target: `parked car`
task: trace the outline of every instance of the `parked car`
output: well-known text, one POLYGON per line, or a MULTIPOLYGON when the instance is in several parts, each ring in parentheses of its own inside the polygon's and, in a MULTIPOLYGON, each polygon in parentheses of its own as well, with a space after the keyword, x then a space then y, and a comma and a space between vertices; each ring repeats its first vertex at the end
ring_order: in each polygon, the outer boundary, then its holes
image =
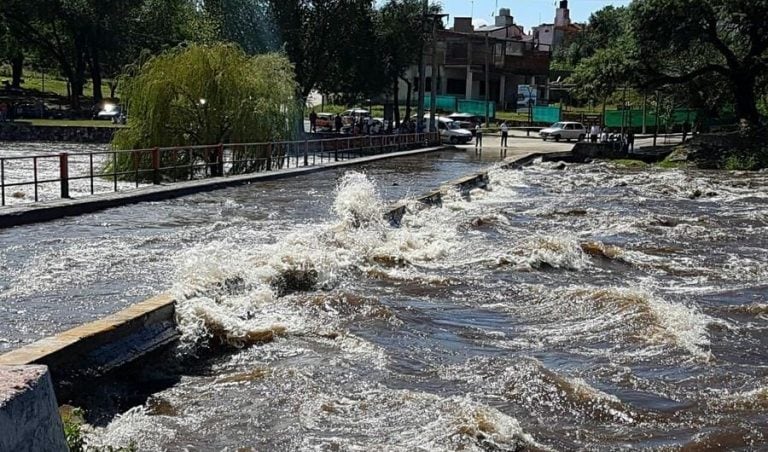
POLYGON ((580 141, 584 140, 587 135, 587 130, 583 124, 575 122, 558 122, 547 128, 541 130, 540 133, 541 138, 545 141, 549 138, 559 141, 562 139, 569 141, 573 139, 580 141))
POLYGON ((111 121, 116 124, 125 124, 126 116, 123 111, 123 108, 119 105, 108 103, 106 103, 100 111, 96 114, 96 119, 107 119, 111 121))
POLYGON ((349 109, 345 111, 340 115, 342 116, 346 116, 365 117, 370 116, 370 114, 369 110, 364 109, 360 108, 352 108, 354 109, 349 109))
MULTIPOLYGON (((448 117, 443 117, 439 116, 436 118, 437 124, 437 128, 441 136, 442 140, 450 142, 452 144, 465 144, 471 141, 473 137, 472 131, 463 128, 455 121, 454 121, 448 117)), ((431 115, 427 114, 424 117, 425 123, 429 123, 431 115)))
POLYGON ((317 113, 316 127, 319 129, 333 129, 334 125, 335 115, 332 113, 317 113))

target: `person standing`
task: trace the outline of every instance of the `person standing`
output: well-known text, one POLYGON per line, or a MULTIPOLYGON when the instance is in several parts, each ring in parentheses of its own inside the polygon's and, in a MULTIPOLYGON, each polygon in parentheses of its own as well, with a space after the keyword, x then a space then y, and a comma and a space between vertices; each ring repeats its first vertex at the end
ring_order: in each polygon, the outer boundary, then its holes
POLYGON ((316 133, 317 131, 316 126, 317 118, 318 118, 317 114, 314 109, 313 109, 309 115, 310 129, 311 133, 316 133))
POLYGON ((591 128, 590 135, 590 139, 591 143, 597 143, 599 137, 601 133, 600 126, 596 124, 593 124, 591 128))
POLYGON ((682 143, 685 143, 688 135, 691 130, 691 126, 689 122, 685 121, 682 126, 682 130, 683 134, 682 139, 682 143))
POLYGON ((476 150, 480 149, 481 150, 482 149, 483 133, 482 129, 479 123, 475 125, 475 148, 476 150))
POLYGON ((335 115, 334 122, 335 128, 337 133, 341 133, 341 132, 343 125, 342 119, 340 115, 338 114, 335 115))
POLYGON ((506 121, 502 122, 500 129, 501 131, 501 146, 505 148, 509 145, 507 143, 508 139, 508 135, 509 129, 507 125, 506 121))
POLYGON ((634 132, 631 128, 628 132, 626 139, 627 141, 627 148, 630 153, 634 153, 634 146, 635 136, 634 132))

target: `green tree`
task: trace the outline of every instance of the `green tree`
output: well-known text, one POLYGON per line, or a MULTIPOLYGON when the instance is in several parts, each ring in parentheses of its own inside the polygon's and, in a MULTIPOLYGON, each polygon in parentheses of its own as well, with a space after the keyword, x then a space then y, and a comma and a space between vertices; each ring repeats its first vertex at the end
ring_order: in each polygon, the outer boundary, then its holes
MULTIPOLYGON (((404 75, 407 69, 413 65, 418 64, 422 47, 428 43, 429 35, 425 29, 423 19, 423 0, 390 0, 380 8, 378 14, 379 48, 381 52, 380 64, 383 65, 383 72, 385 80, 392 88, 392 93, 395 100, 395 121, 399 126, 399 81, 404 75)), ((437 4, 430 4, 428 12, 436 14, 440 13, 442 8, 437 4)), ((408 111, 406 116, 410 116, 408 111)))
POLYGON ((221 41, 237 43, 247 54, 255 54, 279 50, 279 45, 274 24, 269 20, 264 20, 270 17, 269 1, 265 0, 204 0, 203 7, 207 15, 216 25, 216 35, 221 41))
POLYGON ((13 26, 0 15, 0 63, 8 63, 11 67, 11 86, 15 88, 20 88, 23 75, 23 67, 25 59, 25 54, 22 43, 17 38, 13 26))
POLYGON ((295 66, 299 97, 304 100, 314 88, 322 87, 329 92, 344 91, 368 91, 366 76, 375 75, 377 48, 373 28, 373 0, 268 0, 270 15, 274 24, 278 41, 295 66))
MULTIPOLYGON (((151 58, 139 67, 122 82, 123 99, 131 116, 130 127, 117 131, 112 144, 117 149, 130 149, 175 146, 189 146, 232 142, 247 143, 279 141, 294 137, 296 106, 295 98, 296 88, 292 66, 285 56, 275 53, 249 56, 234 44, 214 44, 175 48, 151 58)), ((184 154, 175 156, 165 155, 164 166, 186 162, 188 155, 184 154)), ((121 171, 130 171, 135 163, 126 154, 119 163, 121 171)), ((244 170, 242 165, 235 165, 233 172, 244 170)), ((264 152, 261 148, 254 148, 251 152, 264 152)), ((249 157, 260 158, 265 157, 260 154, 249 157)))
POLYGON ((753 126, 759 124, 759 115, 756 103, 758 82, 768 69, 768 15, 768 0, 644 0, 633 2, 630 8, 630 24, 632 36, 636 42, 638 68, 648 85, 686 85, 706 77, 724 84, 731 92, 737 116, 746 124, 753 126))
POLYGON ((599 50, 622 38, 629 30, 629 9, 624 7, 607 6, 591 15, 583 32, 578 34, 566 45, 555 51, 553 64, 561 68, 573 69, 583 60, 592 56, 599 50))

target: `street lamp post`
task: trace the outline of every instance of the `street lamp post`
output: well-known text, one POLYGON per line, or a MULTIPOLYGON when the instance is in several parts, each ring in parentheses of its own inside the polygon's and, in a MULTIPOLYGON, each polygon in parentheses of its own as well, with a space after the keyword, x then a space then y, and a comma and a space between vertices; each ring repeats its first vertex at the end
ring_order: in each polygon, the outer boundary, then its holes
MULTIPOLYGON (((425 45, 424 20, 421 21, 421 30, 422 34, 421 45, 419 70, 418 103, 417 111, 418 115, 417 124, 423 124, 424 116, 424 102, 426 86, 426 64, 425 45)), ((422 19, 424 19, 428 12, 428 0, 424 0, 423 5, 422 19)), ((421 131, 417 129, 417 133, 421 131)))
POLYGON ((489 120, 489 92, 490 88, 489 83, 489 51, 490 53, 489 44, 489 31, 486 31, 485 36, 485 88, 484 92, 485 108, 485 124, 488 128, 489 120))

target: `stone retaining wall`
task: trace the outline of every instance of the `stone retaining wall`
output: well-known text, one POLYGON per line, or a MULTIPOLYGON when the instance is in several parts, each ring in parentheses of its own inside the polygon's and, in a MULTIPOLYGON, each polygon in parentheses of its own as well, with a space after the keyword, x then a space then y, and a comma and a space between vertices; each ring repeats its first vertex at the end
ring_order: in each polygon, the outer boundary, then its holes
POLYGON ((36 142, 43 141, 66 142, 89 143, 109 143, 117 129, 112 127, 91 127, 69 126, 37 126, 25 123, 0 123, 0 141, 13 141, 36 142))

